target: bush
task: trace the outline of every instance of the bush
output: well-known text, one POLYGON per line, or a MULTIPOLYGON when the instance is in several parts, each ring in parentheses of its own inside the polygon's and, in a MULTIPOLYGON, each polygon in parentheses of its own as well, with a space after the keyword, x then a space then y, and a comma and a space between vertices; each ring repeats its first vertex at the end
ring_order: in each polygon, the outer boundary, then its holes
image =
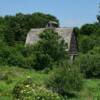
POLYGON ((89 36, 80 36, 79 45, 80 52, 84 53, 88 53, 89 51, 93 49, 93 47, 97 44, 95 40, 91 35, 91 37, 89 36))
POLYGON ((19 100, 17 99, 22 100, 62 100, 60 96, 56 93, 52 93, 54 92, 48 90, 44 87, 34 83, 32 81, 30 78, 26 79, 25 81, 17 83, 14 89, 13 90, 13 94, 14 100, 16 99, 19 100))
POLYGON ((37 70, 42 70, 46 68, 51 68, 55 62, 60 62, 58 61, 63 60, 68 58, 67 55, 66 48, 67 50, 67 45, 64 41, 58 34, 58 33, 55 32, 51 29, 48 29, 44 30, 44 32, 40 33, 40 39, 34 46, 34 53, 36 56, 36 58, 34 62, 35 62, 34 68, 37 70))
POLYGON ((98 54, 93 55, 91 54, 86 54, 84 55, 80 55, 80 56, 77 60, 78 64, 80 67, 81 71, 84 75, 86 78, 91 78, 95 77, 96 78, 100 78, 100 55, 98 54))
POLYGON ((36 59, 34 61, 35 63, 33 67, 34 67, 34 69, 38 70, 42 70, 46 68, 51 68, 52 66, 52 58, 47 54, 42 54, 38 53, 37 55, 36 53, 36 59))
POLYGON ((25 47, 22 45, 17 45, 14 47, 12 47, 4 45, 0 45, 0 64, 1 66, 5 65, 12 66, 17 66, 27 68, 32 68, 34 65, 34 60, 35 56, 33 52, 33 48, 32 47, 28 48, 30 47, 25 47))
POLYGON ((55 68, 54 67, 53 73, 52 71, 47 81, 46 82, 46 86, 50 89, 56 92, 57 92, 62 95, 67 95, 68 97, 68 94, 73 94, 81 89, 82 85, 82 76, 79 71, 75 66, 65 65, 67 64, 61 63, 63 64, 59 65, 55 68), (58 67, 59 66, 61 67, 58 67))
POLYGON ((3 65, 7 65, 7 61, 8 57, 9 56, 11 51, 10 51, 9 47, 2 43, 0 45, 0 65, 2 66, 3 65))

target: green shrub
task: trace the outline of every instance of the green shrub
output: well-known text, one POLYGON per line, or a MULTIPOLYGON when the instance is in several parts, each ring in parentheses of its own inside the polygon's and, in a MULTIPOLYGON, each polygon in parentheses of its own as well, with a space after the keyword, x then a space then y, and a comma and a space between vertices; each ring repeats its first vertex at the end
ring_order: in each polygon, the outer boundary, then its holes
POLYGON ((46 68, 51 68, 52 66, 52 62, 53 64, 52 59, 48 54, 42 54, 38 53, 37 55, 36 53, 36 59, 34 61, 35 63, 33 67, 34 67, 34 69, 38 70, 42 70, 46 68))
POLYGON ((9 47, 2 43, 0 43, 0 65, 3 66, 1 65, 6 65, 7 63, 7 59, 10 53, 8 52, 10 52, 9 47))
POLYGON ((67 59, 67 55, 66 48, 67 50, 67 45, 64 41, 58 34, 58 33, 55 32, 51 29, 47 29, 45 30, 41 33, 40 33, 39 37, 40 35, 40 39, 34 46, 34 53, 36 56, 34 63, 35 62, 34 68, 37 70, 42 70, 46 68, 51 68, 55 62, 59 62, 61 60, 67 59))
POLYGON ((100 78, 100 55, 98 54, 93 55, 91 54, 87 54, 83 55, 80 55, 77 61, 77 63, 80 67, 81 71, 84 75, 86 78, 91 78, 95 77, 96 78, 100 78))
POLYGON ((92 36, 84 36, 80 35, 79 46, 79 48, 80 52, 84 53, 88 53, 91 49, 92 50, 95 45, 96 44, 97 44, 95 40, 95 38, 94 40, 92 36))
POLYGON ((15 47, 5 46, 7 45, 2 45, 0 48, 0 63, 1 67, 2 65, 17 66, 27 68, 32 68, 34 65, 34 57, 35 57, 33 52, 33 48, 32 47, 28 48, 30 47, 25 47, 22 45, 16 45, 15 47))
POLYGON ((54 92, 48 90, 44 87, 37 84, 33 83, 31 79, 28 78, 28 79, 23 82, 17 83, 14 89, 13 90, 13 96, 14 100, 19 100, 17 99, 22 100, 62 100, 60 96, 56 93, 52 93, 54 92))
POLYGON ((73 94, 81 89, 82 85, 82 76, 79 71, 77 67, 76 69, 76 66, 73 66, 67 65, 63 63, 60 65, 59 65, 55 68, 54 69, 50 74, 50 75, 47 81, 46 82, 46 86, 50 89, 61 94, 62 95, 67 95, 68 97, 68 94, 73 94))

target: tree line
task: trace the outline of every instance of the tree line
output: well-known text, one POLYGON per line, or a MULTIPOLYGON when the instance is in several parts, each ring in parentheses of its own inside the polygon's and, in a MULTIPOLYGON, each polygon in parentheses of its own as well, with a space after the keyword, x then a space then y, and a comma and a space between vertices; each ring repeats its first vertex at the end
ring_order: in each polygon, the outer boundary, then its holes
POLYGON ((59 27, 59 22, 57 18, 56 17, 49 14, 40 13, 26 14, 19 13, 13 16, 9 15, 2 17, 0 17, 0 40, 1 40, 7 44, 7 45, 12 46, 18 43, 25 43, 26 36, 28 31, 32 28, 44 28, 48 22, 52 20, 53 21, 57 22, 59 27))

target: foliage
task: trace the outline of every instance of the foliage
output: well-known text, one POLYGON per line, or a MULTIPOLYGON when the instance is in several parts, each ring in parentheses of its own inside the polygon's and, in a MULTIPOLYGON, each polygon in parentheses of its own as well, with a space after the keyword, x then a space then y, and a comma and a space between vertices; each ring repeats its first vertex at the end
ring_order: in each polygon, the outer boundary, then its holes
POLYGON ((33 68, 37 70, 42 70, 47 68, 51 68, 53 63, 52 60, 52 59, 48 54, 44 54, 38 53, 37 52, 36 57, 34 60, 34 64, 33 68))
POLYGON ((67 95, 67 96, 71 96, 72 93, 73 95, 82 88, 82 76, 79 71, 77 67, 73 65, 74 66, 67 65, 69 64, 62 63, 61 64, 54 68, 54 71, 53 69, 47 81, 46 82, 47 87, 52 90, 59 93, 60 94, 64 96, 67 95))
POLYGON ((95 47, 99 47, 100 43, 100 24, 99 23, 95 23, 93 24, 87 24, 83 25, 79 30, 79 28, 75 28, 75 33, 78 33, 78 37, 79 51, 83 53, 87 53, 95 47))
POLYGON ((46 89, 45 87, 37 85, 38 84, 33 83, 31 79, 29 78, 27 79, 21 83, 17 83, 13 91, 13 93, 14 99, 18 99, 31 100, 61 100, 61 98, 57 93, 53 93, 53 92, 46 89))
POLYGON ((86 78, 91 78, 95 77, 96 78, 100 78, 100 55, 98 54, 87 54, 83 55, 80 55, 79 59, 78 57, 78 61, 77 65, 79 65, 82 73, 83 73, 86 78))
POLYGON ((8 16, 0 17, 0 35, 3 39, 3 41, 5 41, 8 45, 12 46, 19 43, 24 43, 26 38, 27 32, 32 28, 41 28, 45 27, 48 22, 50 21, 54 21, 58 23, 58 27, 59 26, 59 22, 57 18, 54 16, 47 14, 40 13, 36 12, 38 13, 29 14, 25 14, 19 13, 14 16, 8 16))
POLYGON ((44 85, 44 81, 47 79, 48 75, 43 73, 37 72, 32 69, 26 69, 18 67, 8 66, 0 66, 0 100, 16 100, 12 98, 12 93, 13 89, 17 83, 17 82, 21 82, 25 80, 27 79, 25 78, 30 78, 28 77, 32 78, 32 81, 33 79, 35 83, 40 83, 38 84, 44 85))
POLYGON ((92 54, 97 55, 98 54, 99 56, 100 52, 100 47, 98 46, 96 47, 95 47, 89 52, 92 54))
POLYGON ((1 61, 0 65, 1 65, 18 66, 26 68, 33 68, 37 70, 42 70, 46 68, 52 68, 53 64, 60 61, 60 60, 67 59, 67 55, 66 48, 67 50, 67 45, 58 34, 59 33, 57 33, 50 29, 51 30, 46 30, 42 33, 40 35, 40 41, 32 46, 28 46, 28 44, 26 47, 21 44, 16 44, 16 45, 12 47, 13 46, 9 46, 5 44, 1 41, 0 52, 0 63, 1 61))
POLYGON ((54 32, 52 29, 48 29, 46 30, 42 33, 40 35, 40 41, 36 44, 34 46, 34 54, 36 54, 36 58, 34 62, 35 62, 34 68, 37 70, 40 70, 46 68, 52 68, 52 66, 55 62, 59 62, 61 60, 67 59, 67 55, 66 48, 67 50, 67 45, 64 41, 58 34, 59 33, 54 32))
POLYGON ((82 26, 80 30, 80 32, 81 34, 90 35, 95 33, 96 31, 96 25, 92 24, 86 24, 82 26))
POLYGON ((14 66, 18 66, 26 68, 31 68, 34 64, 34 57, 31 46, 29 49, 27 46, 27 48, 22 45, 16 45, 15 47, 11 47, 6 45, 1 44, 0 49, 0 65, 5 65, 14 66))
MULTIPOLYGON (((33 81, 33 84, 37 84, 40 88, 42 85, 42 88, 45 84, 44 83, 48 78, 48 74, 43 74, 45 73, 34 71, 33 69, 29 70, 31 69, 24 69, 24 68, 9 66, 11 67, 7 66, 4 66, 0 67, 0 76, 6 75, 4 76, 8 77, 8 79, 3 77, 2 76, 2 80, 0 80, 0 100, 16 100, 12 98, 13 94, 12 96, 12 92, 16 85, 20 84, 21 83, 22 85, 23 81, 24 81, 28 78, 30 77, 33 81), (11 81, 8 85, 7 80, 12 80, 12 83, 11 81), (41 86, 39 85, 40 83, 41 85, 41 86)), ((100 97, 100 80, 98 79, 85 79, 83 83, 83 87, 81 91, 75 95, 77 96, 69 99, 67 98, 69 100, 87 100, 91 99, 91 98, 95 100, 96 99, 98 100, 100 97)), ((61 100, 63 100, 62 98, 61 100)), ((26 91, 26 88, 25 89, 26 91)))
POLYGON ((91 50, 92 50, 95 45, 95 41, 91 38, 89 37, 91 36, 83 36, 80 41, 79 46, 79 48, 80 52, 85 53, 86 53, 91 50))

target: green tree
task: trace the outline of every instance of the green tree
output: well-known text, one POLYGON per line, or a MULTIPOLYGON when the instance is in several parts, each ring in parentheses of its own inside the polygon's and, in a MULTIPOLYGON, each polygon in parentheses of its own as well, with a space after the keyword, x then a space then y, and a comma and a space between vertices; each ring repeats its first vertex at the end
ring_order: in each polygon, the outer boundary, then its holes
POLYGON ((4 39, 7 44, 12 46, 18 43, 25 43, 26 38, 28 31, 32 28, 44 28, 49 21, 54 21, 58 23, 57 27, 58 25, 59 27, 59 22, 57 18, 54 16, 47 14, 40 13, 36 12, 38 13, 29 14, 25 14, 19 13, 14 16, 8 16, 0 17, 0 35, 1 33, 4 37, 4 39))
POLYGON ((79 65, 82 73, 83 73, 86 78, 100 78, 100 55, 97 53, 92 54, 94 53, 91 54, 91 51, 90 53, 82 55, 79 56, 77 61, 75 62, 79 62, 76 64, 79 65))
POLYGON ((40 40, 36 45, 35 43, 34 50, 36 54, 36 58, 35 63, 36 61, 35 68, 35 69, 40 70, 38 69, 43 69, 49 66, 53 67, 52 66, 52 63, 57 62, 61 61, 59 60, 67 59, 67 55, 66 48, 67 50, 67 45, 64 41, 58 34, 59 33, 54 32, 52 29, 48 29, 46 30, 42 33, 40 35, 40 40))
POLYGON ((96 32, 96 25, 92 24, 86 24, 82 26, 80 30, 80 34, 89 35, 97 33, 96 32))
POLYGON ((79 42, 79 46, 80 52, 85 53, 86 53, 90 50, 92 50, 95 45, 95 40, 91 39, 93 38, 89 36, 82 36, 84 37, 79 37, 81 38, 79 42))

